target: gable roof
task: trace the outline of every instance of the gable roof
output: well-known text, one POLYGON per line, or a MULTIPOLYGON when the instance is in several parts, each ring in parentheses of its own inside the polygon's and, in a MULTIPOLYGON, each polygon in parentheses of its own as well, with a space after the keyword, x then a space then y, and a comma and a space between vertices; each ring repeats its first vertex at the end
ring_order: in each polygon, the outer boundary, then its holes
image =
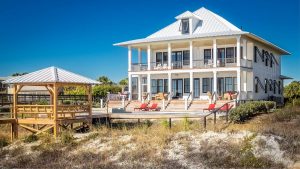
POLYGON ((43 69, 27 74, 20 76, 10 78, 3 83, 7 83, 10 84, 21 83, 65 83, 84 84, 100 84, 99 82, 82 76, 65 70, 60 68, 54 67, 49 67, 44 69, 43 69))
POLYGON ((179 28, 181 23, 180 19, 175 22, 152 34, 145 38, 128 41, 123 42, 114 44, 116 46, 125 46, 137 44, 142 43, 146 43, 163 41, 178 40, 192 39, 199 38, 212 37, 223 36, 244 35, 250 38, 257 40, 270 46, 278 50, 283 54, 290 54, 289 52, 263 39, 258 36, 248 32, 243 31, 222 17, 203 7, 193 12, 187 11, 177 16, 176 18, 180 18, 185 17, 198 16, 199 22, 197 26, 191 34, 182 34, 179 28))

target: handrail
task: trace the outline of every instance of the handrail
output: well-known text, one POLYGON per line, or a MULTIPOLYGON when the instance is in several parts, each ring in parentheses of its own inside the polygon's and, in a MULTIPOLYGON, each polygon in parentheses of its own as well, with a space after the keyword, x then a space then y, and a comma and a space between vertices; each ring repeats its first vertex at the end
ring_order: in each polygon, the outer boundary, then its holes
POLYGON ((168 92, 167 97, 168 99, 170 96, 170 100, 169 98, 168 101, 166 105, 165 104, 165 109, 168 107, 171 102, 173 96, 173 92, 168 92))
POLYGON ((189 102, 188 102, 190 97, 191 97, 193 92, 190 92, 187 98, 186 97, 187 101, 187 109, 189 109, 193 101, 193 96, 192 98, 189 104, 189 102))
MULTIPOLYGON (((211 110, 211 114, 210 112, 209 114, 204 116, 204 121, 203 125, 205 129, 206 127, 206 121, 207 117, 213 114, 214 114, 214 124, 216 124, 216 114, 219 110, 220 112, 220 109, 227 105, 227 107, 229 103, 236 102, 234 101, 230 101, 217 108, 212 111, 211 110)), ((226 114, 226 122, 228 122, 229 109, 228 111, 227 109, 226 114)))

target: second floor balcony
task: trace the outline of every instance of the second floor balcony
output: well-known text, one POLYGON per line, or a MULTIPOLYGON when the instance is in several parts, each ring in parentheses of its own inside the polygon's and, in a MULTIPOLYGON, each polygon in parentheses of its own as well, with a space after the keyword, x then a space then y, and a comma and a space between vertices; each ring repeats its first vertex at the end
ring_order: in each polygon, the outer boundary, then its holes
MULTIPOLYGON (((167 63, 159 62, 152 62, 151 61, 150 66, 148 70, 148 63, 133 63, 131 66, 131 72, 147 71, 149 70, 152 71, 172 70, 177 69, 207 69, 212 68, 214 67, 214 63, 213 59, 203 59, 201 60, 193 60, 192 63, 192 68, 190 65, 190 61, 172 61, 170 67, 167 61, 167 63)), ((237 66, 237 62, 236 58, 225 58, 223 59, 217 59, 216 67, 235 67, 237 66)), ((241 67, 253 68, 252 67, 252 62, 251 60, 241 59, 240 62, 241 67)))

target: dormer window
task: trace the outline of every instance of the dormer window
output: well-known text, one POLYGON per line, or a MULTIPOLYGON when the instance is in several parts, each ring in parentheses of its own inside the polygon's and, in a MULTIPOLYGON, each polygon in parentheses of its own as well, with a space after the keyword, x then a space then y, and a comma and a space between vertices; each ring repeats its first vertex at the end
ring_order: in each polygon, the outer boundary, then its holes
POLYGON ((181 32, 182 30, 182 34, 188 34, 189 32, 189 19, 182 19, 181 23, 182 22, 181 24, 182 26, 181 32))

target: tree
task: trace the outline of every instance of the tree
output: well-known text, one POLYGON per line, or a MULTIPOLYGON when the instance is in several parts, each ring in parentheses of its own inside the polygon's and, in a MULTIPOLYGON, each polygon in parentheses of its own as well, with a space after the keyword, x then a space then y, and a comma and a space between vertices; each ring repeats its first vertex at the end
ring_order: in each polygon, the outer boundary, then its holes
POLYGON ((98 78, 98 81, 102 83, 102 85, 111 85, 114 83, 106 76, 102 76, 98 78))
POLYGON ((122 92, 121 91, 121 87, 113 85, 97 85, 93 87, 93 95, 99 96, 101 97, 105 97, 107 94, 107 92, 114 93, 122 92))
POLYGON ((81 86, 76 86, 78 87, 64 87, 64 94, 67 95, 85 95, 85 88, 81 86))
POLYGON ((125 88, 128 84, 128 78, 125 78, 123 79, 119 82, 120 87, 121 85, 122 91, 123 93, 125 88))
POLYGON ((284 97, 286 97, 290 102, 291 100, 294 106, 295 104, 295 100, 298 98, 300 98, 300 81, 294 81, 292 82, 284 88, 284 97))
POLYGON ((14 76, 21 76, 29 73, 25 72, 23 73, 15 73, 10 76, 16 77, 14 76))

